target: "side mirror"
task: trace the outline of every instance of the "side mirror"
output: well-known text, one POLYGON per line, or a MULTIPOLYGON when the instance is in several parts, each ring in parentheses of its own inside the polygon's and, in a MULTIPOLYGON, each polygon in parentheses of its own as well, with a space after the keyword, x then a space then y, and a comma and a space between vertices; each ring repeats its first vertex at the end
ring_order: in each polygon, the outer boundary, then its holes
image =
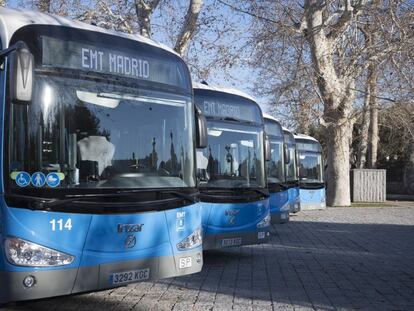
POLYGON ((29 51, 28 47, 22 42, 18 42, 14 51, 11 52, 9 56, 10 64, 10 98, 11 102, 16 103, 27 104, 32 100, 32 96, 34 80, 34 58, 33 54, 29 51))
POLYGON ((267 135, 265 133, 265 161, 270 161, 271 159, 271 148, 269 139, 267 135))
POLYGON ((196 121, 196 148, 206 148, 208 144, 207 123, 205 116, 201 113, 201 110, 196 107, 195 117, 196 121))
POLYGON ((286 144, 283 145, 284 155, 284 160, 285 164, 289 164, 291 161, 290 154, 288 149, 286 145, 286 144))

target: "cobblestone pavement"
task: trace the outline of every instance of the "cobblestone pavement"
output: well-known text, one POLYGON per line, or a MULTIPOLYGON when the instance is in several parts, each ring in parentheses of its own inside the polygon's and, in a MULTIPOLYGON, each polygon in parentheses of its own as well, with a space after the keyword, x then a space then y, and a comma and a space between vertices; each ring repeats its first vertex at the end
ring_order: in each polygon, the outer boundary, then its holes
POLYGON ((313 310, 365 309, 380 310, 414 310, 414 206, 404 205, 390 208, 331 208, 324 211, 306 211, 292 217, 290 224, 273 226, 271 244, 244 247, 206 253, 204 271, 195 275, 152 283, 141 283, 103 292, 11 305, 5 310, 54 310, 58 311, 73 310, 206 310, 313 310))

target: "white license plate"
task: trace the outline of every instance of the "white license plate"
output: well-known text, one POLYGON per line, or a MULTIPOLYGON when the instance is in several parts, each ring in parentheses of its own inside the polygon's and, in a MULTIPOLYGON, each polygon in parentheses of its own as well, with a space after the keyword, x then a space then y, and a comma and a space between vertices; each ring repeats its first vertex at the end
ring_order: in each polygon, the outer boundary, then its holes
POLYGON ((179 268, 181 269, 190 268, 192 265, 192 258, 190 257, 183 257, 179 259, 179 268))
POLYGON ((258 239, 264 239, 266 235, 266 232, 258 232, 258 239))
POLYGON ((110 276, 110 283, 114 285, 129 283, 141 281, 149 279, 150 274, 150 270, 148 267, 147 269, 137 270, 124 272, 114 273, 110 276))
POLYGON ((236 238, 222 239, 222 247, 240 246, 242 243, 242 239, 243 238, 240 237, 236 238))

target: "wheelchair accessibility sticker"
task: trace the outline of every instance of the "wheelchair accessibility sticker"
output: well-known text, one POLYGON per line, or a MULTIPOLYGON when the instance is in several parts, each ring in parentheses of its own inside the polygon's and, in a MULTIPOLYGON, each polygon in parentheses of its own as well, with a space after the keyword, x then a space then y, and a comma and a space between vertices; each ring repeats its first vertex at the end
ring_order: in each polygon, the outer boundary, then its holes
POLYGON ((25 187, 29 185, 30 183, 31 177, 30 179, 30 174, 27 174, 29 173, 22 171, 24 172, 17 172, 17 175, 15 177, 16 184, 21 187, 25 187))
POLYGON ((17 186, 22 187, 26 187, 32 184, 32 186, 40 188, 46 185, 52 188, 59 186, 61 181, 65 179, 65 174, 58 172, 53 172, 46 175, 41 172, 36 172, 31 175, 27 172, 23 171, 14 171, 10 173, 10 178, 16 182, 17 186))

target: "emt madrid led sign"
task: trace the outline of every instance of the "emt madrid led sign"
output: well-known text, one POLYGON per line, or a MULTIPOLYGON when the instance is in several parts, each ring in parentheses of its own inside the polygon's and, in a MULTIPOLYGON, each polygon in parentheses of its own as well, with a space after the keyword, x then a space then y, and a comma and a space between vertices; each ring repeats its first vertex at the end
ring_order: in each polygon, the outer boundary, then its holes
POLYGON ((181 64, 167 59, 156 58, 143 53, 137 48, 137 50, 126 50, 121 48, 118 50, 111 49, 104 47, 98 47, 87 43, 63 40, 46 36, 42 36, 42 65, 44 66, 80 70, 84 71, 122 76, 128 78, 151 81, 177 86, 181 86, 184 74, 180 72, 181 68, 181 64))

